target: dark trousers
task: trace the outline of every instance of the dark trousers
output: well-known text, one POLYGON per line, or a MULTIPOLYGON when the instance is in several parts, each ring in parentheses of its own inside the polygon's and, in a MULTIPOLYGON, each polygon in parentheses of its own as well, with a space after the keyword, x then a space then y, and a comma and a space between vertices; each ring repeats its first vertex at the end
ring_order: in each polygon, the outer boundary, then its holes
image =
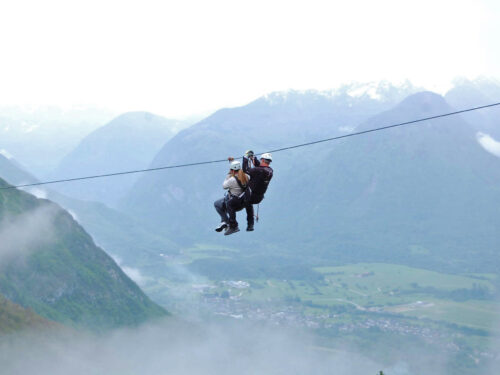
POLYGON ((229 219, 229 227, 237 227, 238 223, 236 219, 236 212, 240 211, 244 208, 246 209, 247 217, 247 225, 254 225, 254 212, 252 204, 246 204, 241 200, 237 199, 233 197, 228 200, 226 204, 226 211, 228 215, 229 219))

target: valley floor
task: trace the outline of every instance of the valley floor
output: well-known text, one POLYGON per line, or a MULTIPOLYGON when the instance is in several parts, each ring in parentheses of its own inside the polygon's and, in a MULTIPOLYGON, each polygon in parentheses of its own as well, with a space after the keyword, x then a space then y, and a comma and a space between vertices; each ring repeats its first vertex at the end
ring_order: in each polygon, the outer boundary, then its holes
POLYGON ((318 278, 290 279, 256 278, 214 279, 197 275, 189 271, 189 265, 193 260, 208 259, 230 259, 233 249, 217 250, 204 246, 185 250, 180 257, 169 257, 165 261, 171 272, 148 282, 144 287, 150 296, 169 310, 182 315, 193 314, 245 321, 260 321, 275 325, 305 329, 316 333, 326 347, 334 347, 340 342, 348 341, 352 344, 371 347, 374 343, 401 343, 400 351, 409 345, 429 346, 446 357, 452 358, 450 367, 464 369, 477 368, 498 357, 496 338, 498 331, 500 304, 493 296, 495 292, 495 275, 481 274, 451 275, 399 265, 374 263, 314 268, 318 278))

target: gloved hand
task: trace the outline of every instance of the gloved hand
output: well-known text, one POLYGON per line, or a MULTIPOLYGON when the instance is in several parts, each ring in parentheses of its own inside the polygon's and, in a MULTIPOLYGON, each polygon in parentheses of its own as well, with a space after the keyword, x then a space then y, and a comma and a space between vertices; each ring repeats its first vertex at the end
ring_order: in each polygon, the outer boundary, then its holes
POLYGON ((251 150, 247 150, 245 153, 245 157, 249 159, 252 159, 254 156, 254 152, 251 150))
POLYGON ((228 157, 228 161, 230 162, 234 161, 234 157, 228 157))

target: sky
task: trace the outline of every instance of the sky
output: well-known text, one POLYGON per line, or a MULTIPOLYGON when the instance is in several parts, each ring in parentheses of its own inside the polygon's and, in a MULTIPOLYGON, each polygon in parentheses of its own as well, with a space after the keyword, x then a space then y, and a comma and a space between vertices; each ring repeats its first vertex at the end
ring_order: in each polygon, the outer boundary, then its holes
POLYGON ((498 43, 500 32, 500 6, 496 0, 369 0, 320 1, 266 0, 240 1, 236 0, 128 1, 17 0, 0 2, 0 105, 53 105, 69 108, 85 106, 105 107, 116 111, 145 110, 174 118, 206 113, 222 107, 243 105, 269 92, 290 89, 332 89, 344 83, 386 80, 397 82, 409 79, 415 84, 440 92, 445 91, 455 77, 500 76, 500 49, 498 43))

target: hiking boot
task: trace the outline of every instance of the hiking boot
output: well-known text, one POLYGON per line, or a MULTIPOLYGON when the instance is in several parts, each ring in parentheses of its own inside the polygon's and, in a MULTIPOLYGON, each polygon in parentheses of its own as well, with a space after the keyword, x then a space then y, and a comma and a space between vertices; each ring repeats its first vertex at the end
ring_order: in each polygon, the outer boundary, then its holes
POLYGON ((220 232, 227 228, 228 226, 226 222, 221 222, 217 228, 215 230, 216 232, 220 232))
POLYGON ((252 224, 248 224, 246 230, 247 231, 254 231, 254 225, 252 224))
POLYGON ((237 227, 230 227, 225 231, 224 235, 230 235, 234 233, 239 232, 239 228, 237 227))

